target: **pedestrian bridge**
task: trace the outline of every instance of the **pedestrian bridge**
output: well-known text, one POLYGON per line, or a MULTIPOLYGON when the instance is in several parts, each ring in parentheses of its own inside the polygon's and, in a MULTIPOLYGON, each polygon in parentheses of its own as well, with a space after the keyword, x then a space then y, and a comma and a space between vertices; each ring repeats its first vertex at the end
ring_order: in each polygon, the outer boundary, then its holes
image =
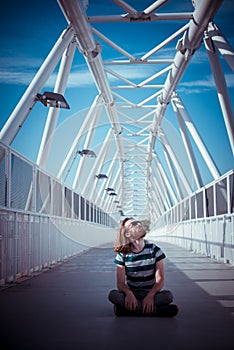
POLYGON ((108 300, 108 293, 115 283, 115 267, 113 263, 114 255, 112 246, 93 248, 66 261, 55 268, 48 269, 33 278, 27 278, 23 283, 15 284, 0 291, 0 304, 1 316, 0 321, 1 331, 0 344, 2 349, 8 350, 22 347, 26 350, 33 349, 83 349, 101 348, 107 350, 112 349, 117 350, 121 346, 125 350, 131 346, 136 350, 142 349, 142 341, 145 347, 155 347, 156 342, 161 349, 170 350, 176 346, 183 350, 192 349, 220 349, 229 350, 233 349, 234 306, 234 267, 229 265, 217 262, 203 255, 191 253, 184 249, 164 242, 161 247, 166 252, 167 258, 165 262, 166 276, 165 287, 173 291, 174 301, 179 307, 179 314, 174 318, 136 317, 116 317, 113 312, 113 306, 108 300))
MULTIPOLYGON (((230 44, 232 37, 225 27, 228 2, 219 0, 172 2, 166 0, 146 1, 137 2, 120 0, 106 1, 57 0, 61 11, 61 21, 65 20, 67 24, 20 100, 3 126, 0 135, 0 256, 1 313, 4 320, 7 344, 16 346, 21 335, 25 348, 37 348, 26 345, 27 332, 23 328, 22 317, 26 314, 26 328, 30 330, 29 341, 37 340, 39 349, 40 339, 36 334, 46 324, 41 341, 47 339, 47 348, 86 348, 87 341, 86 328, 81 318, 90 323, 91 331, 88 343, 93 346, 99 343, 103 349, 111 349, 112 339, 124 341, 124 328, 109 321, 113 315, 107 305, 99 300, 114 283, 113 244, 119 221, 126 217, 134 217, 143 221, 148 230, 148 238, 162 244, 169 259, 166 267, 169 278, 169 287, 174 290, 185 316, 181 324, 157 322, 161 334, 168 335, 163 326, 167 327, 175 342, 180 342, 182 349, 192 349, 202 345, 202 338, 207 340, 206 348, 232 349, 231 334, 233 303, 234 227, 234 147, 233 90, 234 52, 230 44), (64 308, 48 308, 43 321, 38 319, 33 330, 33 314, 24 305, 33 305, 34 287, 39 301, 36 313, 51 303, 61 303, 61 291, 73 300, 64 304, 64 308), (79 323, 75 317, 73 325, 59 338, 60 328, 65 326, 58 321, 65 313, 68 321, 77 314, 72 311, 73 304, 80 310, 79 323), (86 292, 96 296, 100 304, 93 302, 90 310, 89 299, 83 299, 86 292), (65 279, 53 289, 64 273, 74 277, 74 281, 65 279), (77 332, 76 322, 83 332, 78 341, 71 337, 77 332), (11 319, 15 318, 16 311, 18 325, 11 329, 11 319), (83 96, 85 108, 79 109, 79 96, 83 96), (214 324, 215 316, 219 316, 225 329, 218 323, 214 324), (100 273, 101 280, 91 288, 100 273), (7 307, 8 292, 12 309, 7 307), (50 327, 54 342, 48 338, 50 327), (41 288, 46 288, 43 295, 37 292, 41 288), (203 75, 208 66, 210 76, 203 75), (91 282, 87 287, 86 274, 91 282), (90 265, 93 258, 97 266, 90 265), (225 306, 232 312, 225 313, 225 306), (119 339, 115 332, 122 332, 119 339), (38 279, 30 279, 39 273, 38 279), (86 301, 77 304, 77 299, 86 301), (10 341, 11 334, 17 337, 10 341), (81 82, 85 76, 85 87, 81 82)), ((154 331, 152 320, 143 320, 149 337, 154 331)), ((143 322, 135 319, 136 332, 140 332, 143 322)), ((166 340, 165 349, 171 349, 171 342, 166 340)), ((135 338, 133 343, 139 348, 135 338)))

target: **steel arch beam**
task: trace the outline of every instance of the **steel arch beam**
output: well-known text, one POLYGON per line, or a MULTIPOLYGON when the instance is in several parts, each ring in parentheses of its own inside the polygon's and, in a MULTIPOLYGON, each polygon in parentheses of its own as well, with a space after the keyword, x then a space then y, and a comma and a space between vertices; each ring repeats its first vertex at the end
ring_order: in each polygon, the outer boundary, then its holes
POLYGON ((213 18, 222 2, 222 0, 214 0, 200 1, 195 1, 195 9, 192 20, 190 20, 189 26, 184 35, 183 39, 178 42, 177 48, 177 52, 175 56, 171 71, 168 74, 161 96, 159 97, 155 115, 151 128, 151 133, 148 148, 148 166, 150 166, 155 145, 161 123, 166 111, 172 95, 176 88, 184 72, 188 65, 193 54, 200 46, 204 32, 208 25, 211 18, 213 18))

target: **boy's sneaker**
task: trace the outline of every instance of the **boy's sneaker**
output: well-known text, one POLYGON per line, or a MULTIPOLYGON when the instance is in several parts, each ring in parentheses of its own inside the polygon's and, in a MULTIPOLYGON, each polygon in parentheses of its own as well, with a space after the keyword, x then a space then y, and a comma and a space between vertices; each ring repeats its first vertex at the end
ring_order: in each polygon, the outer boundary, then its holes
POLYGON ((127 314, 127 310, 124 308, 120 306, 116 305, 114 305, 114 312, 116 316, 126 316, 127 314))
POLYGON ((177 305, 173 304, 168 304, 170 305, 161 306, 157 306, 156 311, 156 312, 155 316, 160 317, 171 317, 171 318, 176 316, 177 315, 179 310, 178 309, 177 305))
POLYGON ((120 316, 140 316, 142 315, 141 311, 137 310, 134 310, 130 311, 125 308, 118 305, 114 305, 114 311, 115 315, 119 317, 120 316))
POLYGON ((178 309, 177 305, 173 304, 168 304, 170 305, 158 306, 157 306, 156 310, 157 311, 150 314, 144 314, 139 310, 130 311, 125 309, 126 308, 116 305, 114 305, 114 311, 115 315, 119 317, 124 316, 142 316, 167 317, 171 317, 169 318, 175 317, 178 313, 178 309))

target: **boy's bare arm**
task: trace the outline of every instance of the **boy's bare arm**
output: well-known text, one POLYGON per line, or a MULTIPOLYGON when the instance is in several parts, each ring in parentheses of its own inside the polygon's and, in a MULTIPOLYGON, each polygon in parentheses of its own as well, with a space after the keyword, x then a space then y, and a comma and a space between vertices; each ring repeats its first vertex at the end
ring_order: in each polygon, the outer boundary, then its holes
POLYGON ((134 295, 132 291, 129 288, 125 281, 125 267, 123 266, 118 265, 117 268, 117 286, 118 290, 124 292, 125 294, 125 306, 128 310, 132 310, 136 309, 137 305, 138 305, 137 300, 134 295))

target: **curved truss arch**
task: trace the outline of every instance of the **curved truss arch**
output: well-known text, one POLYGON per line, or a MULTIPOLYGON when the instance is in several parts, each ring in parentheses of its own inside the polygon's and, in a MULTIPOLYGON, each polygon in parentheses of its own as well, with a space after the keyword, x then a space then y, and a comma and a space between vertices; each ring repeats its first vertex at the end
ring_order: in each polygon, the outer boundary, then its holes
MULTIPOLYGON (((222 3, 222 0, 192 1, 186 12, 168 12, 163 8, 170 5, 166 0, 158 0, 149 5, 147 0, 143 10, 130 5, 130 1, 116 0, 107 4, 110 14, 95 15, 93 1, 87 2, 76 0, 58 0, 59 4, 69 25, 62 34, 2 130, 1 135, 2 141, 8 144, 12 143, 36 102, 36 95, 40 92, 56 65, 61 61, 54 92, 64 94, 76 51, 84 58, 97 89, 97 93, 76 134, 69 142, 68 152, 64 158, 59 160, 59 170, 55 175, 64 182, 69 180, 73 189, 77 190, 89 200, 114 215, 122 214, 146 218, 154 222, 161 215, 176 203, 206 184, 203 179, 201 161, 206 167, 212 179, 218 179, 222 174, 183 103, 180 87, 181 80, 194 55, 200 48, 203 40, 210 62, 226 127, 230 148, 234 154, 234 125, 231 101, 217 50, 225 59, 233 72, 234 52, 214 22, 214 18, 222 3), (136 43, 136 49, 130 53, 127 40, 132 33, 126 33, 126 39, 114 34, 116 29, 123 25, 133 26, 138 31, 133 37, 131 47, 136 43), (170 127, 166 120, 169 107, 174 112, 178 130, 176 134, 169 131, 170 127), (161 43, 154 39, 154 34, 162 23, 171 26, 161 43), (142 49, 139 53, 139 41, 144 39, 144 26, 151 26, 152 40, 147 39, 147 46, 142 40, 142 49), (77 156, 78 150, 93 150, 97 157, 77 156), (108 195, 107 188, 113 188, 112 196, 108 195), (71 178, 71 168, 74 174, 71 178), (148 46, 148 50, 142 50, 148 46)), ((52 143, 55 137, 59 110, 50 107, 37 160, 38 167, 46 168, 48 157, 54 152, 52 143)))

